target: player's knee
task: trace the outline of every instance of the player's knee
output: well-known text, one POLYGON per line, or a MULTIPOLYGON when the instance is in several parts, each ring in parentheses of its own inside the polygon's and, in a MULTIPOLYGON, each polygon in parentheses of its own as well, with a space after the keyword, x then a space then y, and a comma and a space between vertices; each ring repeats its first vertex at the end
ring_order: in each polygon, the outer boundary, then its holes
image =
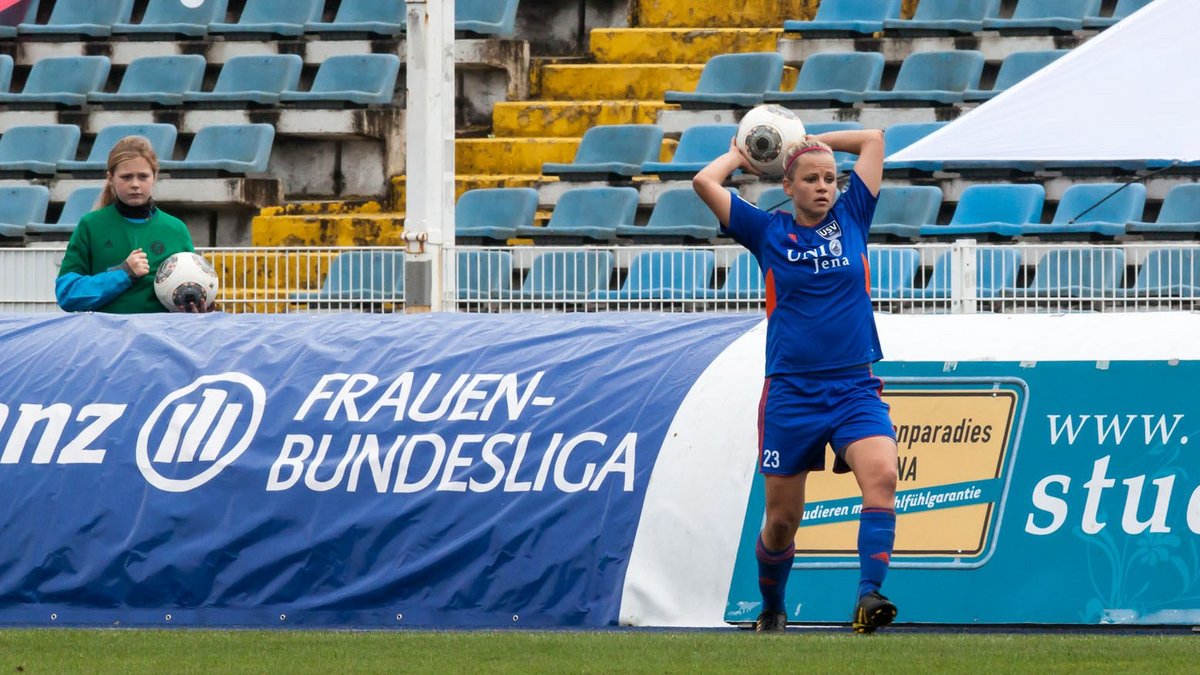
POLYGON ((772 514, 768 513, 763 528, 763 535, 764 543, 774 548, 782 548, 794 538, 798 524, 798 519, 794 519, 787 514, 772 514))

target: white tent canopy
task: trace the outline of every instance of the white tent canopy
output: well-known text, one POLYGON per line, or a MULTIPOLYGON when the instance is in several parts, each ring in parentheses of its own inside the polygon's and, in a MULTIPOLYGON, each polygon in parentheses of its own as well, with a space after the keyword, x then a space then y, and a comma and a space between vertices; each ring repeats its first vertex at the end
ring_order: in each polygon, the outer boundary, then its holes
POLYGON ((957 120, 888 158, 897 161, 978 160, 1103 160, 1133 159, 1200 160, 1200 41, 1195 33, 1200 26, 1200 0, 1156 0, 1141 10, 957 120))

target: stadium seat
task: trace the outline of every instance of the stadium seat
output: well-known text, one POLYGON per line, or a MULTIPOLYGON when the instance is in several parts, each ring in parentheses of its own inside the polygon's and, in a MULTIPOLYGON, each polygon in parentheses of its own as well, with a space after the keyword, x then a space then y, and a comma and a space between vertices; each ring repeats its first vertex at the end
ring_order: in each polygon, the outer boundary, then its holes
POLYGON ((512 37, 519 0, 455 0, 455 30, 496 37, 512 37))
POLYGON ((184 93, 199 92, 202 85, 206 63, 205 57, 198 55, 141 56, 129 62, 116 93, 97 91, 88 92, 88 101, 111 106, 133 104, 138 106, 153 105, 174 107, 182 105, 184 93))
POLYGON ((1028 223, 1021 228, 1021 236, 1088 235, 1110 238, 1125 235, 1126 224, 1141 219, 1146 199, 1146 186, 1141 183, 1100 183, 1082 184, 1078 183, 1070 186, 1063 192, 1051 224, 1028 223))
POLYGON ((279 54, 274 55, 244 55, 230 57, 222 67, 212 91, 208 92, 193 91, 183 94, 183 103, 213 103, 243 106, 248 103, 263 105, 277 105, 282 91, 295 90, 299 82, 303 60, 298 54, 279 54))
POLYGON ((716 289, 704 288, 698 293, 698 297, 716 300, 761 300, 765 298, 765 284, 759 264, 752 252, 744 251, 739 254, 729 266, 723 285, 716 289))
POLYGON ((943 199, 942 190, 936 186, 882 186, 879 191, 878 200, 870 227, 869 235, 891 238, 911 240, 919 237, 922 225, 935 222, 943 199))
POLYGON ((24 125, 7 128, 0 138, 0 172, 26 172, 47 175, 54 175, 58 162, 74 157, 81 134, 79 126, 74 125, 24 125))
POLYGON ((682 133, 672 158, 670 162, 652 161, 642 162, 641 174, 657 174, 661 180, 691 178, 713 160, 728 151, 730 142, 737 130, 737 124, 698 124, 686 128, 682 133))
POLYGON ((507 299, 512 293, 512 253, 508 251, 496 251, 460 250, 457 255, 456 267, 457 285, 457 296, 459 300, 474 300, 507 299))
POLYGON ((964 236, 987 238, 1012 238, 1020 235, 1024 224, 1040 220, 1045 198, 1045 190, 1041 184, 975 184, 967 187, 959 197, 949 225, 938 225, 930 221, 920 228, 920 236, 925 237, 939 237, 956 238, 964 236))
POLYGON ((8 92, 11 83, 11 79, 14 65, 12 57, 6 54, 0 54, 0 94, 8 92))
POLYGON ((1083 18, 1082 25, 1084 29, 1102 30, 1113 25, 1146 6, 1154 0, 1118 0, 1111 16, 1103 17, 1090 13, 1083 18))
POLYGON ((233 174, 261 174, 266 172, 275 133, 274 127, 268 124, 246 124, 242 125, 215 125, 202 128, 195 136, 184 160, 178 161, 160 160, 160 169, 169 172, 225 172, 233 174))
POLYGON ((546 227, 522 226, 517 228, 516 235, 538 239, 568 238, 611 242, 616 237, 616 228, 620 225, 633 224, 638 204, 638 190, 631 187, 595 187, 591 188, 576 188, 568 190, 561 195, 546 227))
POLYGON ((938 35, 956 35, 969 34, 981 31, 984 19, 997 16, 1001 0, 922 0, 917 6, 912 19, 888 19, 883 22, 883 29, 888 36, 907 37, 938 35))
POLYGON ((878 52, 852 52, 848 53, 820 53, 811 55, 803 62, 794 88, 790 91, 766 91, 763 100, 768 103, 778 103, 788 107, 843 107, 862 102, 865 90, 879 90, 884 66, 884 55, 878 52))
POLYGON ((870 292, 872 299, 889 300, 914 299, 921 296, 923 290, 913 287, 919 265, 919 254, 917 250, 906 248, 879 248, 873 247, 868 249, 868 259, 870 278, 870 292))
POLYGON ((755 206, 760 209, 768 212, 783 211, 794 215, 794 206, 790 197, 786 194, 781 186, 776 185, 763 191, 755 202, 755 206))
POLYGON ((1003 293, 1007 296, 1022 298, 1068 298, 1089 299, 1115 298, 1119 293, 1118 288, 1125 271, 1125 251, 1119 247, 1086 246, 1076 248, 1056 249, 1048 251, 1037 264, 1031 284, 1027 287, 1009 289, 1003 293))
POLYGON ((765 92, 780 89, 784 65, 783 56, 777 52, 756 52, 752 53, 722 54, 712 57, 705 65, 695 91, 689 92, 669 90, 664 93, 664 100, 668 103, 679 104, 685 107, 752 107, 762 103, 765 92))
POLYGON ((1010 34, 1043 34, 1055 32, 1064 33, 1081 30, 1084 16, 1098 16, 1101 0, 1018 0, 1011 18, 1003 19, 993 17, 983 20, 983 30, 992 30, 1010 34))
MULTIPOLYGON (((0 39, 11 39, 17 36, 17 24, 25 23, 28 24, 35 22, 39 6, 38 0, 31 0, 25 8, 25 12, 14 24, 13 19, 17 16, 15 13, 11 16, 5 17, 5 23, 0 24, 0 39)), ((7 10, 0 10, 0 15, 14 10, 9 9, 7 10)), ((3 86, 0 90, 5 90, 8 88, 3 86)))
POLYGON ((325 0, 247 0, 245 5, 236 23, 216 22, 208 24, 208 34, 223 36, 227 39, 247 38, 256 39, 272 36, 298 37, 304 34, 306 24, 319 22, 324 8, 325 0))
POLYGON ((944 163, 934 160, 902 161, 887 160, 887 158, 945 126, 949 122, 919 122, 917 123, 897 123, 889 125, 884 131, 885 151, 884 170, 890 175, 897 175, 908 176, 916 174, 927 174, 942 170, 944 163))
POLYGON ((351 103, 360 105, 389 104, 394 101, 396 84, 401 64, 400 58, 394 54, 348 54, 329 56, 319 67, 309 91, 284 90, 279 97, 281 101, 287 103, 311 103, 326 106, 336 103, 351 103))
POLYGON ((515 298, 534 301, 572 301, 585 300, 595 291, 607 288, 614 268, 614 258, 612 252, 584 249, 552 251, 540 253, 535 257, 520 289, 513 294, 515 298))
POLYGON ((664 130, 660 126, 646 124, 604 125, 592 127, 586 131, 577 149, 573 163, 543 163, 542 174, 555 175, 568 180, 605 179, 611 177, 631 177, 640 174, 642 163, 660 158, 664 130))
POLYGON ((67 57, 48 57, 37 60, 32 67, 21 93, 0 93, 0 104, 52 104, 62 106, 81 106, 86 102, 88 92, 102 88, 110 70, 110 60, 104 56, 71 56, 67 57))
POLYGON ((1119 295, 1128 298, 1200 298, 1200 249, 1192 247, 1152 249, 1140 267, 1133 286, 1127 289, 1119 289, 1119 295))
POLYGON ((404 295, 404 275, 405 255, 403 251, 378 250, 362 251, 343 251, 334 259, 319 291, 310 292, 299 292, 291 294, 291 301, 312 303, 393 300, 401 300, 404 295))
POLYGON ((343 0, 339 5, 333 22, 311 22, 305 24, 305 33, 319 33, 323 38, 354 37, 364 34, 396 38, 406 31, 406 0, 343 0))
POLYGON ((1069 51, 1065 49, 1059 50, 1048 50, 1017 52, 1010 53, 1002 61, 996 78, 991 89, 987 90, 975 89, 966 90, 963 97, 965 102, 985 101, 990 99, 1056 60, 1069 51))
POLYGON ((191 8, 179 0, 150 0, 140 23, 115 23, 112 27, 112 35, 117 36, 170 36, 205 37, 210 23, 224 20, 227 7, 227 0, 207 0, 191 8))
POLYGON ((22 243, 28 224, 44 221, 49 201, 49 189, 43 186, 29 186, 14 186, 0 187, 0 240, 10 240, 2 243, 9 245, 22 243))
MULTIPOLYGON (((812 123, 806 124, 806 133, 813 135, 818 135, 831 132, 863 129, 862 123, 854 121, 838 121, 834 122, 812 123)), ((851 171, 859 156, 848 152, 834 151, 836 170, 840 173, 845 173, 851 171)))
POLYGON ((817 37, 850 34, 872 34, 882 30, 884 20, 899 17, 902 4, 900 0, 822 0, 813 19, 809 21, 797 20, 788 20, 784 22, 784 30, 788 32, 798 32, 817 37))
POLYGON ((685 300, 700 298, 708 286, 715 267, 715 257, 713 251, 689 249, 643 251, 636 255, 630 265, 628 276, 619 290, 597 290, 590 294, 590 299, 614 301, 645 300, 685 300))
POLYGON ((114 24, 130 22, 134 0, 55 0, 47 24, 24 23, 17 26, 18 35, 109 37, 114 24))
MULTIPOLYGON (((1021 265, 1022 256, 1020 249, 1013 247, 992 247, 976 250, 975 274, 976 280, 975 298, 992 300, 1015 288, 1021 265)), ((949 299, 952 294, 952 252, 948 251, 940 256, 935 262, 928 282, 921 294, 926 300, 949 299)))
POLYGON ((69 236, 75 229, 79 221, 84 215, 93 210, 104 188, 103 184, 76 188, 70 195, 64 205, 58 219, 55 223, 30 223, 26 228, 26 234, 49 235, 64 235, 69 236))
POLYGON ((978 88, 984 64, 984 55, 975 49, 947 51, 915 52, 906 57, 902 63, 892 89, 888 91, 870 90, 864 94, 864 102, 913 106, 948 105, 961 102, 964 90, 978 88))
POLYGON ((659 194, 648 221, 645 225, 626 224, 617 226, 616 231, 617 236, 642 238, 653 237, 682 238, 708 240, 717 237, 719 233, 719 221, 695 191, 690 186, 665 191, 659 194))
POLYGON ((176 126, 169 124, 127 124, 104 127, 97 135, 86 160, 82 161, 66 160, 58 162, 58 170, 66 172, 105 172, 107 168, 107 160, 109 152, 120 139, 133 135, 145 137, 150 143, 159 158, 170 159, 173 155, 177 134, 176 126))
POLYGON ((1194 236, 1200 234, 1200 184, 1194 183, 1175 185, 1166 194, 1155 222, 1135 220, 1127 223, 1126 233, 1154 237, 1159 236, 1176 237, 1180 235, 1194 236))
POLYGON ((489 188, 468 190, 459 197, 455 210, 455 238, 482 238, 498 240, 505 240, 515 237, 518 227, 532 227, 537 209, 539 198, 537 191, 531 188, 489 188))

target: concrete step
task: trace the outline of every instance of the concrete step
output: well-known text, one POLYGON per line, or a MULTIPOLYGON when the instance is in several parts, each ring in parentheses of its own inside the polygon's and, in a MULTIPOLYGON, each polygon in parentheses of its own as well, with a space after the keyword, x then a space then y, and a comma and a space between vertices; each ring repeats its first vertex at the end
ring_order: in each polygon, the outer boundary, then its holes
MULTIPOLYGON (((466 190, 475 189, 510 187, 531 187, 536 188, 545 183, 557 182, 556 178, 543 176, 539 174, 495 174, 491 175, 475 174, 463 174, 455 176, 456 190, 456 201, 466 190)), ((405 208, 406 202, 406 175, 392 177, 392 203, 401 209, 405 208)))
POLYGON ((335 214, 378 213, 384 210, 384 206, 376 200, 323 200, 321 201, 297 201, 277 206, 266 207, 260 210, 259 215, 264 216, 287 215, 312 215, 335 214))
POLYGON ((614 100, 663 100, 664 92, 671 90, 694 91, 704 64, 549 64, 541 68, 541 99, 575 101, 614 100))
POLYGON ((496 102, 493 111, 493 131, 498 137, 580 137, 593 126, 619 124, 656 124, 661 111, 678 108, 659 100, 655 101, 532 101, 496 102))
POLYGON ((635 0, 633 9, 636 25, 646 27, 781 27, 784 21, 791 19, 811 19, 815 14, 820 0, 737 0, 733 2, 697 2, 693 0, 635 0))
POLYGON ((257 246, 398 246, 404 244, 402 238, 404 214, 400 212, 374 213, 330 214, 318 215, 259 215, 252 220, 252 245, 257 246))
POLYGON ((580 139, 576 137, 561 138, 537 137, 533 138, 508 138, 460 139, 456 140, 455 165, 456 173, 482 174, 540 174, 544 162, 570 162, 574 158, 580 139))
POLYGON ((777 51, 779 38, 783 35, 781 20, 778 27, 772 28, 605 28, 592 30, 590 34, 590 49, 597 62, 606 64, 621 63, 627 64, 644 63, 702 64, 718 54, 752 52, 777 51))

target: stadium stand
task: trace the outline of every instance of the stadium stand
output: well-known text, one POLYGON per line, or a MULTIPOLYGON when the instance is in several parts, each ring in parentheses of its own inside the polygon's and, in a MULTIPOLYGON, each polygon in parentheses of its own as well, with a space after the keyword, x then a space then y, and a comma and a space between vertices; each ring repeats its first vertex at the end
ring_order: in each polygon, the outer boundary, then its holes
POLYGON ((45 186, 35 185, 14 186, 0 187, 0 246, 23 246, 26 228, 29 224, 44 221, 49 201, 49 190, 45 186))
POLYGON ((1126 289, 1118 289, 1118 295, 1125 298, 1194 298, 1200 294, 1200 249, 1193 247, 1175 247, 1151 250, 1139 268, 1133 286, 1126 289))
POLYGON ((916 273, 919 266, 920 254, 915 248, 897 248, 889 249, 871 248, 867 250, 870 276, 870 290, 872 299, 891 300, 914 299, 923 292, 915 287, 916 273))
POLYGON ((610 277, 614 271, 614 255, 608 251, 585 249, 547 251, 539 253, 534 259, 520 289, 512 294, 515 299, 538 302, 545 301, 579 301, 587 299, 593 293, 608 286, 610 277))
POLYGON ((902 4, 900 0, 823 0, 818 7, 815 17, 810 20, 788 20, 784 22, 784 30, 809 35, 829 36, 874 34, 882 31, 885 19, 893 19, 899 16, 902 4))
POLYGON ((61 125, 25 125, 9 127, 0 138, 0 173, 23 172, 46 175, 54 175, 57 167, 57 163, 74 157, 81 134, 79 126, 67 124, 61 125))
POLYGON ((927 238, 936 237, 956 238, 964 236, 988 239, 1000 238, 1009 239, 1020 236, 1023 225, 1040 220, 1045 199, 1045 190, 1041 184, 977 184, 967 187, 960 195, 950 222, 946 225, 939 225, 930 220, 920 228, 920 235, 927 238))
POLYGON ((457 295, 460 300, 470 300, 474 301, 505 298, 511 295, 513 268, 512 253, 508 251, 472 251, 458 251, 456 268, 457 280, 457 295))
POLYGON ((1106 17, 1095 14, 1085 15, 1082 21, 1082 28, 1089 30, 1100 30, 1108 28, 1149 4, 1154 0, 1118 0, 1112 14, 1106 17))
POLYGON ((129 103, 135 107, 161 106, 168 107, 182 105, 184 94, 201 91, 206 63, 205 57, 198 55, 144 56, 133 59, 126 68, 116 92, 90 91, 87 96, 89 102, 114 108, 129 103))
POLYGON ((319 22, 324 6, 323 0, 247 0, 235 23, 217 21, 209 23, 207 30, 210 35, 219 35, 227 39, 268 39, 275 36, 286 37, 298 37, 304 35, 305 25, 319 22))
POLYGON ((297 89, 303 63, 302 57, 294 54, 256 56, 246 55, 230 57, 222 67, 212 91, 196 91, 183 93, 184 104, 204 104, 234 106, 243 106, 250 104, 265 106, 278 105, 282 91, 297 89))
POLYGON ((12 57, 6 54, 0 54, 0 93, 7 93, 11 82, 13 67, 13 61, 12 57))
POLYGON ((183 37, 198 38, 206 36, 210 23, 224 19, 228 4, 227 0, 206 0, 194 6, 190 6, 178 0, 150 0, 139 23, 129 23, 119 22, 112 25, 112 34, 116 36, 170 38, 183 37))
POLYGON ((94 209, 103 189, 103 185, 92 185, 74 189, 64 204, 57 220, 53 223, 37 222, 26 225, 26 236, 37 236, 44 240, 56 238, 68 238, 73 232, 82 216, 94 209))
POLYGON ((394 100, 396 84, 401 64, 399 57, 393 54, 347 54, 331 56, 322 62, 308 91, 283 90, 280 95, 281 103, 301 103, 327 107, 338 104, 373 105, 390 105, 394 100))
POLYGON ((652 300, 690 300, 701 296, 713 275, 716 263, 712 251, 692 249, 644 251, 636 255, 630 265, 628 275, 618 290, 595 290, 589 296, 592 300, 609 301, 652 300))
POLYGON ((333 22, 314 21, 305 24, 305 32, 318 34, 322 38, 357 38, 365 35, 394 38, 404 34, 406 25, 406 0, 341 0, 333 22))
POLYGON ((31 105, 80 106, 86 103, 88 92, 100 89, 107 78, 110 67, 109 58, 102 56, 47 57, 34 63, 22 91, 18 93, 0 93, 0 103, 11 107, 15 105, 31 105))
POLYGON ((878 200, 869 232, 871 237, 886 240, 890 239, 913 240, 919 238, 922 225, 935 221, 943 199, 942 190, 936 186, 882 186, 879 192, 878 200))
POLYGON ((641 174, 657 174, 660 180, 668 180, 685 178, 689 179, 714 159, 727 151, 731 140, 736 132, 738 125, 728 124, 698 124, 685 129, 682 133, 672 159, 668 162, 648 161, 641 165, 641 174))
POLYGON ((691 92, 669 90, 665 92, 664 99, 667 103, 678 104, 688 107, 727 107, 732 106, 748 108, 762 103, 765 92, 779 89, 782 81, 784 65, 783 57, 777 52, 763 52, 759 53, 727 54, 713 57, 705 65, 695 90, 691 92))
POLYGON ((885 146, 885 156, 884 169, 885 175, 892 177, 928 174, 942 170, 943 164, 937 161, 901 161, 886 159, 889 157, 946 125, 947 122, 920 122, 916 123, 896 123, 888 126, 884 132, 885 146))
POLYGON ((108 154, 116 143, 124 137, 133 135, 145 137, 150 143, 159 158, 169 158, 173 156, 177 135, 177 129, 173 124, 138 124, 112 125, 103 129, 97 134, 86 159, 81 161, 70 159, 59 161, 57 165, 59 171, 70 173, 102 173, 106 171, 108 154))
POLYGON ((160 160, 160 168, 168 173, 195 172, 222 172, 231 174, 250 175, 262 174, 266 172, 275 134, 275 128, 267 124, 248 124, 244 125, 216 125, 203 128, 195 135, 184 159, 179 161, 169 160, 160 160))
POLYGON ((631 187, 581 187, 568 190, 559 199, 547 224, 543 227, 529 226, 518 227, 516 234, 522 237, 532 237, 535 241, 545 240, 549 243, 580 243, 584 240, 599 241, 611 241, 615 239, 617 226, 634 224, 638 201, 638 191, 631 187))
POLYGON ((538 192, 531 188, 483 188, 465 191, 457 200, 455 212, 455 238, 487 239, 504 241, 515 237, 520 227, 533 227, 538 204, 538 192))
POLYGON ((0 40, 15 38, 17 34, 17 26, 22 23, 28 24, 35 22, 39 6, 38 0, 30 0, 23 15, 15 13, 20 11, 16 8, 0 11, 0 14, 4 14, 4 20, 0 25, 0 40))
POLYGON ((616 233, 618 237, 633 237, 642 243, 655 239, 686 239, 706 241, 716 238, 719 234, 719 223, 715 215, 690 187, 665 190, 658 196, 649 219, 645 225, 622 224, 617 226, 616 233))
POLYGON ((705 299, 730 301, 737 300, 746 300, 757 301, 765 299, 766 295, 765 284, 761 270, 757 260, 751 251, 743 251, 737 255, 727 269, 724 282, 720 287, 700 289, 698 296, 705 299))
POLYGON ((1020 235, 1043 237, 1069 235, 1078 237, 1082 235, 1100 238, 1112 238, 1125 235, 1126 223, 1142 219, 1147 189, 1140 183, 1119 184, 1113 183, 1078 183, 1067 188, 1059 201, 1052 221, 1048 224, 1033 222, 1022 226, 1020 235))
POLYGON ((888 37, 908 37, 938 35, 960 35, 976 33, 982 30, 984 19, 996 16, 1000 6, 1000 0, 920 0, 911 19, 890 18, 883 21, 883 29, 888 37))
POLYGON ((991 89, 969 89, 965 91, 963 97, 966 102, 986 101, 1012 86, 1066 54, 1068 50, 1041 50, 1035 51, 1013 52, 1004 57, 995 80, 991 89))
POLYGON ((1190 183, 1173 186, 1167 193, 1163 200, 1156 219, 1152 222, 1133 220, 1127 224, 1126 230, 1129 235, 1140 235, 1144 238, 1171 238, 1200 236, 1200 184, 1190 183))
POLYGON ((571 163, 548 162, 542 165, 542 174, 555 175, 568 180, 604 179, 610 177, 632 177, 640 174, 643 163, 659 157, 663 138, 663 130, 656 125, 603 125, 590 128, 582 138, 571 163))
POLYGON ((518 0, 456 0, 455 9, 455 29, 487 36, 509 37, 513 35, 518 4, 518 0))
POLYGON ((23 23, 17 26, 18 35, 25 36, 90 37, 95 38, 111 36, 113 24, 129 23, 133 7, 133 0, 109 0, 101 2, 94 0, 55 0, 47 24, 23 23))
POLYGON ((1007 297, 1048 299, 1065 298, 1092 300, 1113 299, 1118 295, 1118 289, 1125 270, 1125 253, 1121 248, 1094 246, 1077 246, 1047 251, 1037 264, 1032 281, 1028 287, 1002 289, 1002 294, 1007 297))
POLYGON ((291 301, 319 305, 378 300, 389 300, 403 297, 405 257, 403 251, 364 250, 341 252, 332 262, 320 290, 311 292, 296 292, 291 295, 291 301))
POLYGON ((1013 35, 1047 33, 1045 32, 1066 33, 1083 29, 1083 17, 1097 15, 1101 4, 1101 0, 1018 0, 1011 18, 1005 19, 993 17, 983 20, 983 29, 1013 35))
POLYGON ((978 88, 984 65, 984 55, 975 50, 914 52, 904 59, 891 91, 869 90, 864 95, 864 102, 897 105, 949 105, 962 102, 964 90, 978 88))
POLYGON ((862 103, 865 91, 879 89, 885 62, 882 54, 877 52, 857 52, 853 53, 819 53, 805 59, 798 75, 795 87, 790 91, 769 90, 762 99, 768 103, 779 103, 789 107, 839 107, 862 103))
MULTIPOLYGON (((983 299, 995 299, 1016 286, 1022 263, 1022 252, 1018 249, 1011 246, 977 251, 975 258, 975 297, 983 299)), ((948 251, 937 258, 934 264, 927 284, 921 292, 922 297, 928 300, 947 299, 951 297, 953 253, 948 251)))

